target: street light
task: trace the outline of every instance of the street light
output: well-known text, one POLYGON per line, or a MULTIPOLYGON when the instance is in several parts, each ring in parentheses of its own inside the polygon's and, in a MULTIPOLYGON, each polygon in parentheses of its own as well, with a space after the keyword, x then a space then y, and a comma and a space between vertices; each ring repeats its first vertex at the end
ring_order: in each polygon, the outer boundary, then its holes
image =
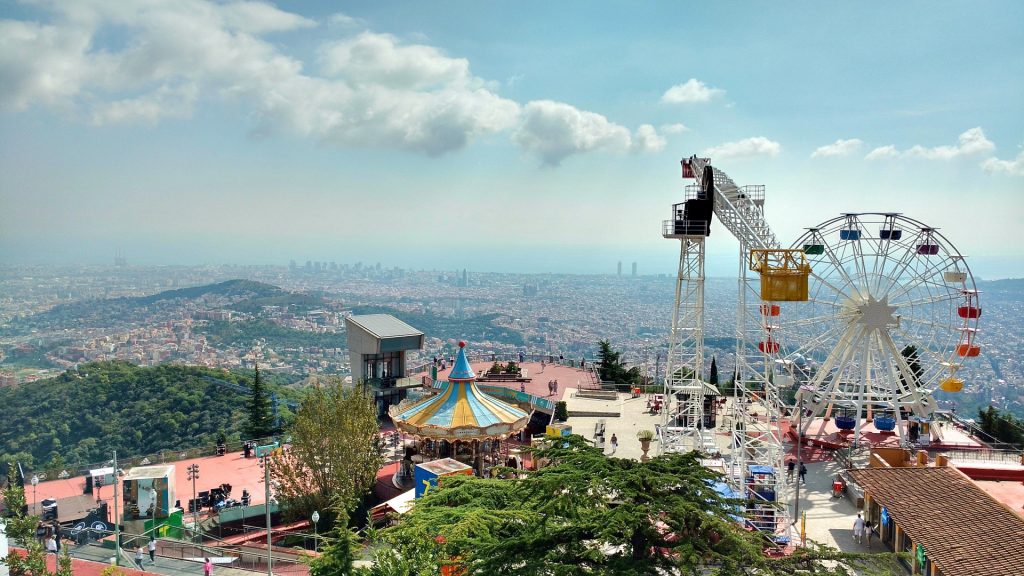
POLYGON ((199 514, 199 503, 196 498, 196 482, 199 477, 199 469, 198 464, 194 463, 186 468, 187 472, 187 480, 192 482, 193 486, 193 497, 192 502, 194 526, 194 540, 199 532, 198 512, 199 514))
POLYGON ((314 525, 314 551, 318 553, 318 541, 317 524, 320 518, 318 511, 314 511, 312 514, 311 519, 314 525))
POLYGON ((35 512, 36 504, 36 490, 39 483, 39 479, 38 475, 34 474, 31 479, 31 483, 33 487, 33 512, 35 512))

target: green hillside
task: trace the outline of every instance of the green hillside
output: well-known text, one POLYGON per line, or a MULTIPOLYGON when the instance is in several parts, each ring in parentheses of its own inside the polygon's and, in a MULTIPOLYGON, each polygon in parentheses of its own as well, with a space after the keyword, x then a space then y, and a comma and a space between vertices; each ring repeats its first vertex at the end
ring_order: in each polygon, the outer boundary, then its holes
POLYGON ((89 363, 54 378, 0 390, 0 404, 3 408, 4 425, 0 427, 0 462, 13 457, 30 466, 43 467, 58 458, 68 466, 98 462, 110 458, 111 449, 124 456, 150 454, 165 449, 172 450, 214 444, 219 431, 237 439, 245 414, 244 409, 249 379, 241 375, 198 367, 174 366, 140 367, 122 362, 89 363))

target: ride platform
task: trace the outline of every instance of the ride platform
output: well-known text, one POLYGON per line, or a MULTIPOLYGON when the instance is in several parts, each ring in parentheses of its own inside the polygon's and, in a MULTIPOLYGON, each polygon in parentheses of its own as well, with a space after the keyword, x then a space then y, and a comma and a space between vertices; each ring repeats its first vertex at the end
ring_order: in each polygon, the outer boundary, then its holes
MULTIPOLYGON (((936 449, 954 449, 969 450, 986 448, 983 444, 964 431, 949 423, 941 422, 933 424, 927 437, 922 436, 916 444, 919 448, 936 449)), ((837 427, 834 418, 827 419, 818 417, 812 419, 804 434, 804 444, 833 450, 849 448, 855 436, 852 430, 843 430, 837 427)), ((900 447, 900 435, 895 431, 884 431, 877 429, 872 421, 862 419, 860 426, 860 444, 865 446, 880 447, 900 447)), ((792 424, 788 433, 791 440, 796 441, 796 425, 792 424)), ((903 427, 904 437, 909 423, 904 420, 898 424, 903 427)))

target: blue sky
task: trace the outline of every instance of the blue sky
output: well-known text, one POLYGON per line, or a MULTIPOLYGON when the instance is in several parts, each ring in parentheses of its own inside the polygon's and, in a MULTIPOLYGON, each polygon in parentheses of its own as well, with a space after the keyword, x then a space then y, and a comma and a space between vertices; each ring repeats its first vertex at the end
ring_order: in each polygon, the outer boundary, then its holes
MULTIPOLYGON (((639 262, 640 273, 673 272, 679 244, 660 238, 660 223, 682 191, 678 160, 693 153, 706 154, 739 183, 767 185, 766 216, 785 245, 804 229, 847 211, 896 211, 941 228, 983 278, 1024 276, 1024 245, 1018 239, 1024 210, 1024 5, 1019 2, 782 3, 444 2, 210 2, 203 0, 0 2, 0 262, 110 262, 116 249, 136 263, 285 263, 289 260, 365 261, 419 268, 614 273, 616 261, 639 262)), ((720 226, 708 241, 709 274, 727 276, 736 270, 736 244, 720 226)))

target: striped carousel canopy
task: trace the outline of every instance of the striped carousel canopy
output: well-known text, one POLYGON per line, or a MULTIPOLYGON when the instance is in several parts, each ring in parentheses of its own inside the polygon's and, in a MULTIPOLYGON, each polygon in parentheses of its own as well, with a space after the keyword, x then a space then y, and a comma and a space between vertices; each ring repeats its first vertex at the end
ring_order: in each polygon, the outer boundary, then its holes
POLYGON ((474 440, 504 438, 523 429, 529 421, 529 414, 516 406, 493 397, 479 390, 475 381, 476 376, 465 355, 465 342, 459 342, 460 348, 448 381, 443 383, 439 394, 411 406, 400 406, 392 407, 390 414, 398 429, 425 438, 456 440, 474 440))

